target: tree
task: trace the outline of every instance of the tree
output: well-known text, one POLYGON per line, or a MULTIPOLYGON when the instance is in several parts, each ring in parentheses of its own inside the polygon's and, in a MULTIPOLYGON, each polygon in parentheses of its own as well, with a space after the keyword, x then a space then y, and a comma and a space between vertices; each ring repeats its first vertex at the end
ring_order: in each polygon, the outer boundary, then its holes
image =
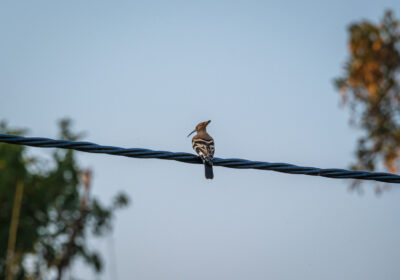
MULTIPOLYGON (((86 245, 89 232, 100 237, 111 229, 114 211, 128 204, 128 199, 126 195, 120 194, 116 196, 110 206, 104 206, 95 198, 89 196, 91 181, 91 172, 80 168, 77 163, 73 151, 57 149, 53 154, 53 161, 50 165, 40 158, 26 156, 26 147, 18 145, 0 144, 0 279, 5 279, 7 273, 13 275, 12 279, 24 279, 28 277, 36 279, 47 279, 50 271, 56 275, 56 279, 62 279, 63 273, 73 260, 79 257, 83 258, 95 271, 100 272, 102 268, 102 263, 100 254, 86 245), (10 242, 13 207, 16 209, 14 197, 19 192, 17 186, 23 186, 23 191, 21 195, 19 222, 17 227, 14 250, 10 251, 10 242), (35 262, 34 270, 28 271, 23 261, 29 257, 35 262)), ((76 140, 81 136, 70 131, 70 121, 64 119, 60 124, 60 139, 76 140)), ((3 122, 0 126, 0 133, 23 134, 22 130, 9 130, 3 122)))
POLYGON ((350 37, 349 42, 349 50, 350 54, 345 64, 343 76, 335 80, 335 85, 341 92, 343 104, 349 104, 352 112, 351 122, 363 131, 363 135, 359 138, 356 152, 357 162, 352 165, 353 169, 373 171, 382 167, 393 173, 397 173, 399 168, 400 144, 400 83, 399 79, 400 69, 400 36, 399 21, 395 19, 391 11, 386 11, 383 18, 378 25, 366 20, 351 25, 348 29, 350 37))

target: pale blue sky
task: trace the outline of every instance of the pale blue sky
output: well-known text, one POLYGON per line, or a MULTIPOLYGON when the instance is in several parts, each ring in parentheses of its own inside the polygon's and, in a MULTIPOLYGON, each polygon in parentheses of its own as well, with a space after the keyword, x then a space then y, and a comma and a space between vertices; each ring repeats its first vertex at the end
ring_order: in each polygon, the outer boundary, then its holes
MULTIPOLYGON (((56 137, 56 120, 66 116, 75 120, 74 129, 87 132, 86 140, 108 145, 191 152, 191 142, 186 136, 198 122, 210 119, 209 133, 216 139, 216 157, 234 157, 311 166, 345 168, 351 163, 358 133, 348 126, 349 112, 339 107, 339 95, 332 86, 332 79, 340 75, 347 53, 347 25, 364 18, 374 20, 381 18, 386 8, 393 8, 400 18, 400 3, 396 1, 342 1, 113 1, 1 1, 0 6, 0 117, 13 126, 29 128, 30 136, 56 137)), ((115 259, 112 258, 110 239, 90 241, 106 254, 106 271, 98 279, 113 279, 116 268, 119 279, 230 279, 399 279, 400 193, 396 187, 382 197, 376 197, 370 187, 363 196, 346 191, 350 181, 249 170, 235 170, 216 167, 214 181, 205 181, 202 166, 167 161, 135 159, 79 153, 81 165, 93 168, 95 173, 94 194, 107 201, 118 191, 127 191, 133 202, 131 208, 118 213, 114 231, 115 259)), ((86 279, 96 279, 82 264, 77 264, 73 270, 86 279)), ((31 149, 34 153, 49 154, 48 150, 31 149)))

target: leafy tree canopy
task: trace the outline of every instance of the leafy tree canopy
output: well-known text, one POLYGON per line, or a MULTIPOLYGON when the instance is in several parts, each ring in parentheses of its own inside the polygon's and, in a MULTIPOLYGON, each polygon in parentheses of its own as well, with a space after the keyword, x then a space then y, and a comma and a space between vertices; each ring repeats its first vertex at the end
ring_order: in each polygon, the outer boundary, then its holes
MULTIPOLYGON (((91 179, 91 170, 83 170, 79 166, 72 150, 56 149, 53 153, 51 166, 39 157, 27 157, 25 146, 5 144, 0 144, 0 279, 5 279, 7 267, 11 267, 12 279, 47 279, 50 271, 60 280, 65 269, 78 257, 83 258, 95 271, 100 272, 102 268, 102 262, 100 254, 87 245, 88 234, 99 236, 106 234, 111 228, 114 211, 129 204, 127 196, 123 194, 118 194, 109 206, 105 206, 96 198, 90 197, 91 179), (20 207, 20 213, 14 252, 11 260, 7 253, 7 248, 10 232, 10 227, 16 187, 19 183, 23 185, 23 194, 20 207), (24 261, 28 257, 34 260, 34 269, 28 270, 24 261)), ((81 136, 71 131, 69 120, 61 120, 60 125, 60 138, 70 140, 76 140, 81 136)), ((9 129, 3 121, 0 126, 0 133, 23 134, 25 131, 9 129)))
POLYGON ((335 80, 335 85, 341 92, 343 103, 350 106, 352 112, 351 123, 363 130, 363 135, 359 138, 356 152, 357 160, 353 168, 373 171, 383 166, 392 173, 397 173, 399 168, 400 142, 400 85, 399 81, 400 67, 400 35, 399 22, 393 15, 392 11, 387 11, 379 24, 374 23, 366 20, 349 25, 349 56, 345 64, 343 76, 335 80))

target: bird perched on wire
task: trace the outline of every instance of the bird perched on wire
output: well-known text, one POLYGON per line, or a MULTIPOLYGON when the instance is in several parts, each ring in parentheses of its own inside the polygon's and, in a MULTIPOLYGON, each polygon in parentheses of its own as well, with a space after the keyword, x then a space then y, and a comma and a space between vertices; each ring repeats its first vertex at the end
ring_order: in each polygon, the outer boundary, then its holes
POLYGON ((196 132, 198 133, 192 138, 192 144, 193 148, 196 152, 201 158, 204 164, 205 168, 205 177, 208 179, 213 179, 214 175, 213 174, 213 158, 215 149, 214 148, 214 141, 212 137, 207 133, 206 129, 207 125, 212 121, 210 120, 205 122, 199 123, 196 127, 187 137, 196 132))

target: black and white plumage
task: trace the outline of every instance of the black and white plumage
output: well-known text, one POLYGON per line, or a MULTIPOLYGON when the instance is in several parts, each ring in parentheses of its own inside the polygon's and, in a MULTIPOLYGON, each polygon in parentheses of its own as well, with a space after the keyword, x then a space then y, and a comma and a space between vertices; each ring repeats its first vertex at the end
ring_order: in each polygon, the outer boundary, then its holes
POLYGON ((203 122, 197 125, 195 130, 187 136, 189 136, 196 131, 197 133, 192 139, 192 144, 193 148, 203 161, 205 168, 205 177, 208 179, 213 179, 213 160, 215 148, 214 147, 214 141, 212 137, 207 133, 206 128, 211 121, 206 121, 208 122, 203 122))

